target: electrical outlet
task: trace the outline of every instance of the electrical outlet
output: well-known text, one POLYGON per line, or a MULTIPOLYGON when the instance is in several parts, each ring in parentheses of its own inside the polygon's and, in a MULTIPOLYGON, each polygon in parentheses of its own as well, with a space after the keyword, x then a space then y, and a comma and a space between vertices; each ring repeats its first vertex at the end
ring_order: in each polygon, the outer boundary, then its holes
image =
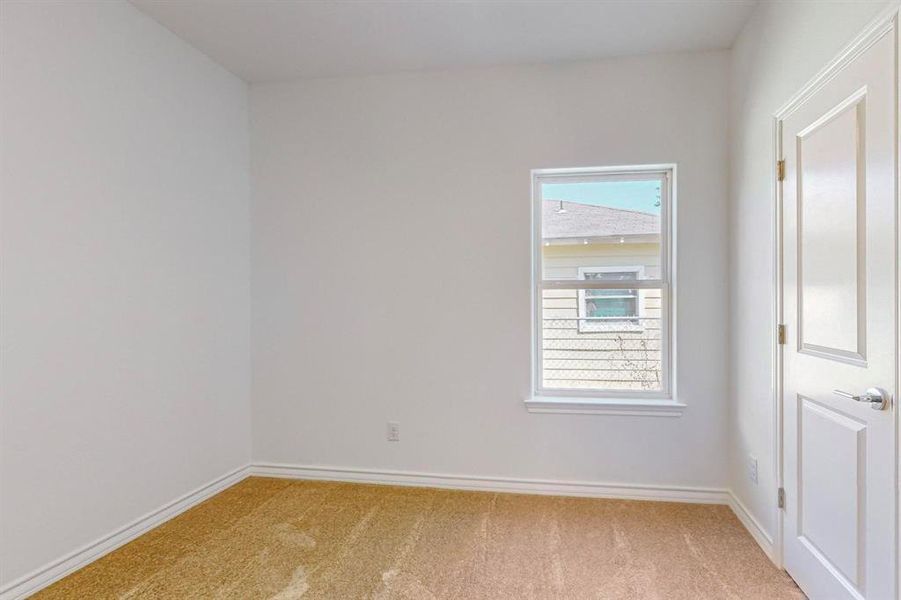
POLYGON ((398 442, 400 433, 399 430, 399 422, 387 422, 387 440, 390 442, 398 442))
POLYGON ((749 455, 747 469, 748 467, 748 477, 750 481, 756 485, 758 482, 758 462, 756 457, 752 455, 749 455))

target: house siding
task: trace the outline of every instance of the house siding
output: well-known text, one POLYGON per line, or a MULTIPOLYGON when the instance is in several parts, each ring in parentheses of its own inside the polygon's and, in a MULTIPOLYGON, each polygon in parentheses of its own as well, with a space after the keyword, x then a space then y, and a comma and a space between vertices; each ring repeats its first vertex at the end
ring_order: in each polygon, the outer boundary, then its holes
MULTIPOLYGON (((613 321, 596 326, 597 331, 580 327, 579 290, 544 290, 542 300, 542 386, 547 389, 657 390, 661 388, 662 377, 661 292, 657 289, 639 290, 639 319, 635 321, 613 321)), ((659 244, 598 244, 543 247, 543 267, 546 278, 579 280, 579 269, 587 267, 643 267, 644 278, 658 278, 660 274, 659 244)))

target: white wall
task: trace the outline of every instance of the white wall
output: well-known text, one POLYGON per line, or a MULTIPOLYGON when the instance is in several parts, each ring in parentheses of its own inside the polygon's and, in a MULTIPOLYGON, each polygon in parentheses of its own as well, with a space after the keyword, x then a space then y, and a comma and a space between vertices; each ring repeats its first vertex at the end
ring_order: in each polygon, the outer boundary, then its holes
POLYGON ((0 581, 8 583, 249 461, 249 190, 246 86, 125 2, 16 2, 2 1, 2 64, 2 172, 2 415, 0 455, 0 581))
MULTIPOLYGON (((525 67, 323 80, 253 87, 251 100, 256 187, 253 217, 253 457, 258 461, 496 476, 732 488, 767 530, 773 532, 771 357, 771 114, 886 5, 881 2, 761 3, 732 51, 623 59, 549 67, 525 67), (529 391, 529 169, 546 167, 672 162, 679 163, 678 398, 689 405, 682 419, 528 414, 521 403, 529 391), (745 468, 748 453, 760 461, 760 484, 748 485, 745 468), (400 420, 402 442, 385 442, 385 421, 400 420), (731 209, 726 218, 727 171, 731 172, 731 209), (731 108, 725 101, 731 71, 731 108)), ((0 582, 6 583, 249 461, 249 196, 245 85, 125 3, 4 2, 2 6, 2 140, 2 265, 0 463, 0 582)))
POLYGON ((768 533, 775 535, 775 502, 776 496, 772 385, 773 285, 772 178, 774 157, 772 131, 772 115, 867 25, 888 3, 859 1, 855 2, 761 2, 734 46, 731 61, 730 145, 731 149, 730 234, 730 412, 729 457, 730 486, 768 533), (759 484, 755 486, 748 481, 746 467, 749 454, 759 460, 759 484))
POLYGON ((726 365, 726 313, 727 52, 637 58, 580 64, 317 80, 251 87, 251 120, 254 173, 253 242, 253 418, 254 461, 545 479, 725 487, 726 365), (678 258, 679 400, 690 405, 681 418, 528 414, 523 405, 530 379, 530 168, 672 162, 678 163, 678 258), (388 419, 400 421, 401 442, 387 443, 384 436, 388 419))

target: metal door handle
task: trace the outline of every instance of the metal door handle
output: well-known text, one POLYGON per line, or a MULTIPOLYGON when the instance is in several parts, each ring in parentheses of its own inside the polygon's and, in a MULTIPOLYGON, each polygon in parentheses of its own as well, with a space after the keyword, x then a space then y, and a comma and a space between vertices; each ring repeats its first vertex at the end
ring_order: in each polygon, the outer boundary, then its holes
POLYGON ((840 390, 834 390, 834 393, 839 396, 853 400, 857 402, 864 402, 869 403, 871 408, 875 410, 884 410, 889 403, 889 395, 884 389, 873 387, 867 389, 864 395, 856 395, 840 390))

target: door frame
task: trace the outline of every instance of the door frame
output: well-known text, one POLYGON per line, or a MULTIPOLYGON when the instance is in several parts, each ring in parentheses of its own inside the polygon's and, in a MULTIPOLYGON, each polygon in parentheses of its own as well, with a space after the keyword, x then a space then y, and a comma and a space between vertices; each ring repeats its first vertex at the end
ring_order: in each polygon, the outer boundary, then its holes
MULTIPOLYGON (((895 343, 896 356, 901 357, 901 245, 901 154, 901 133, 898 128, 901 114, 901 53, 899 49, 899 20, 901 16, 901 1, 895 0, 884 10, 848 45, 779 109, 774 113, 772 121, 773 157, 771 164, 772 215, 771 232, 773 255, 773 287, 772 306, 773 330, 771 336, 773 427, 773 466, 777 490, 784 487, 784 454, 785 432, 783 428, 783 345, 779 344, 777 326, 783 322, 783 250, 782 187, 778 179, 777 162, 783 158, 782 135, 782 123, 823 86, 886 33, 894 37, 895 55, 895 147, 896 153, 895 176, 896 180, 895 195, 895 243, 896 257, 895 280, 895 316, 896 320, 895 343)), ((901 407, 898 403, 901 389, 901 359, 895 374, 894 430, 895 450, 895 505, 897 518, 895 532, 895 548, 901 540, 901 502, 899 490, 901 479, 901 446, 898 441, 901 430, 901 407)), ((784 512, 773 499, 775 529, 771 558, 778 567, 784 568, 784 512)), ((896 589, 901 590, 901 552, 898 553, 895 577, 896 589)))

